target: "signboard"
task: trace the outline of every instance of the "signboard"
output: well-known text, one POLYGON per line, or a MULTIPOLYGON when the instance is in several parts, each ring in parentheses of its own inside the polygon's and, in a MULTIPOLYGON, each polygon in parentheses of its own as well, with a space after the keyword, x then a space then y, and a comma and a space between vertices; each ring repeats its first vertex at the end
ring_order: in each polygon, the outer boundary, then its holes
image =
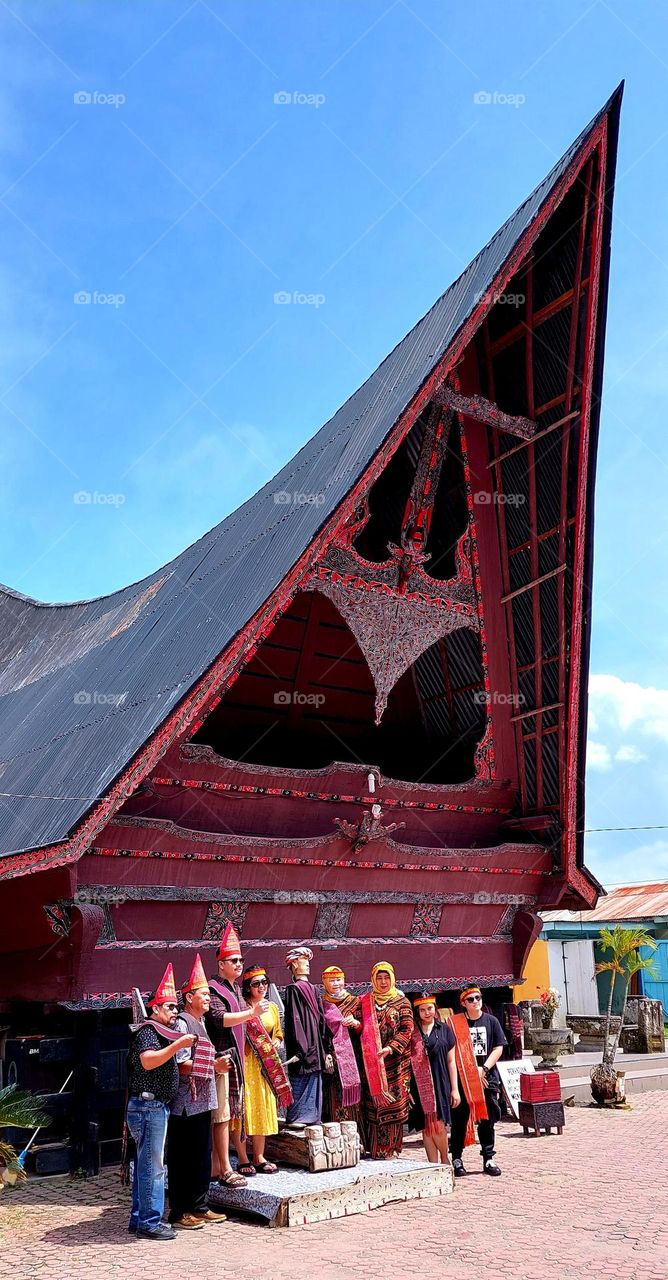
POLYGON ((501 1079, 504 1092, 510 1107, 516 1119, 519 1119, 518 1105, 520 1100, 520 1076, 525 1073, 534 1073, 535 1069, 530 1058, 524 1058, 520 1060, 498 1061, 497 1066, 501 1079))

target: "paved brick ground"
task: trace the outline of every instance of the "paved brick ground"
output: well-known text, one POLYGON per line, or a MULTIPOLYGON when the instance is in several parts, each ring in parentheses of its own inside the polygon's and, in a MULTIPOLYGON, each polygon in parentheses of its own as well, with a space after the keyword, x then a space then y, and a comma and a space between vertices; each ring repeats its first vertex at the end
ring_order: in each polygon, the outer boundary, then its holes
POLYGON ((402 1280, 409 1277, 503 1280, 520 1275, 523 1280, 668 1280, 668 1201, 665 1136, 668 1131, 668 1091, 637 1096, 631 1111, 612 1113, 581 1109, 567 1111, 567 1127, 562 1137, 525 1137, 517 1125, 499 1125, 498 1157, 505 1174, 496 1181, 479 1175, 477 1155, 468 1154, 468 1164, 476 1174, 458 1182, 454 1196, 385 1207, 368 1214, 328 1223, 277 1231, 240 1221, 227 1222, 158 1247, 127 1236, 127 1196, 111 1172, 86 1184, 62 1179, 32 1184, 15 1193, 4 1192, 0 1201, 0 1277, 15 1280, 107 1280, 125 1273, 142 1280, 180 1280, 196 1266, 199 1280, 310 1280, 358 1280, 362 1277, 402 1280))

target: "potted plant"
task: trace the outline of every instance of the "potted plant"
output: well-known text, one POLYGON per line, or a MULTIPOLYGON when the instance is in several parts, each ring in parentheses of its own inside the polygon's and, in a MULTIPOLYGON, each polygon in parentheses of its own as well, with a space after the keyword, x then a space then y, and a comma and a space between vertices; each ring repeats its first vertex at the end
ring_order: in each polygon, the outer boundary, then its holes
POLYGON ((651 956, 641 958, 640 949, 645 948, 652 952, 656 950, 657 943, 647 931, 639 926, 628 928, 617 926, 611 929, 605 928, 600 931, 600 940, 602 951, 611 953, 609 959, 596 964, 595 973, 610 972, 610 987, 607 1005, 602 1060, 591 1072, 591 1090, 594 1101, 598 1106, 617 1105, 624 1102, 623 1073, 615 1071, 614 1065, 623 1025, 631 979, 635 973, 644 970, 651 976, 656 976, 651 956), (613 997, 618 979, 623 985, 623 997, 621 1014, 615 1033, 611 1035, 613 997))
POLYGON ((565 1028, 553 1028, 554 1015, 560 1006, 560 993, 556 988, 550 987, 540 995, 542 1028, 533 1028, 531 1033, 533 1049, 537 1053, 542 1054, 542 1060, 538 1063, 539 1069, 558 1070, 558 1060, 569 1040, 569 1031, 565 1028))
POLYGON ((558 991, 555 987, 550 987, 540 995, 540 1002, 542 1006, 541 1014, 542 1026, 547 1029, 551 1028, 555 1014, 560 1005, 560 995, 558 991))
MULTIPOLYGON (((34 1097, 28 1090, 18 1090, 16 1083, 0 1089, 0 1134, 5 1128, 12 1127, 34 1129, 43 1127, 51 1123, 51 1119, 41 1108, 40 1099, 34 1097)), ((13 1186, 19 1180, 26 1177, 21 1158, 12 1145, 0 1139, 0 1193, 6 1185, 13 1186)))

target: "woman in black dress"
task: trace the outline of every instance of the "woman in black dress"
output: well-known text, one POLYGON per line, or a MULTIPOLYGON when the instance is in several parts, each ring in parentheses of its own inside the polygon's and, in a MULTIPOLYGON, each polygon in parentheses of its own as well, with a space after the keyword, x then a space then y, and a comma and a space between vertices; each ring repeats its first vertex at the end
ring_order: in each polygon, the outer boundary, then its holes
POLYGON ((421 1131, 428 1160, 433 1163, 448 1163, 448 1143, 447 1128, 450 1124, 451 1108, 460 1104, 455 1057, 455 1037, 447 1023, 440 1020, 434 1000, 422 997, 415 1005, 416 1030, 420 1036, 426 1050, 431 1071, 436 1108, 436 1118, 442 1123, 429 1131, 425 1121, 425 1112, 421 1102, 418 1082, 413 1076, 411 1091, 413 1102, 409 1117, 409 1130, 421 1131))

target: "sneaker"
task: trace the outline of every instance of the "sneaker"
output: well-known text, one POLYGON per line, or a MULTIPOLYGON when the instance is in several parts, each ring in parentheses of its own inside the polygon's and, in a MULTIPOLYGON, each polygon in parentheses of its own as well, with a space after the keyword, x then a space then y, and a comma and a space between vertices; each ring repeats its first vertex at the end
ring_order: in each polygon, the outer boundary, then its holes
POLYGON ((466 1175, 467 1171, 465 1168, 461 1159, 459 1158, 453 1160, 453 1169, 455 1177, 461 1177, 466 1175))
POLYGON ((128 1234, 136 1234, 138 1229, 137 1223, 130 1222, 128 1226, 128 1234))
POLYGON ((227 1220, 227 1215, 211 1208, 208 1208, 204 1214, 198 1214, 197 1216, 200 1221, 205 1224, 207 1223, 212 1224, 223 1222, 227 1220))
POLYGON ((176 1232, 168 1223, 162 1223, 153 1229, 145 1229, 138 1227, 136 1229, 136 1235, 138 1239, 145 1239, 157 1241, 161 1241, 172 1240, 176 1238, 176 1232))
POLYGON ((184 1213, 181 1218, 173 1222, 172 1226, 176 1228, 190 1230, 203 1229, 203 1219, 191 1213, 184 1213))
POLYGON ((489 1158, 484 1161, 483 1168, 483 1172, 491 1176, 501 1176, 502 1171, 494 1159, 489 1158))

